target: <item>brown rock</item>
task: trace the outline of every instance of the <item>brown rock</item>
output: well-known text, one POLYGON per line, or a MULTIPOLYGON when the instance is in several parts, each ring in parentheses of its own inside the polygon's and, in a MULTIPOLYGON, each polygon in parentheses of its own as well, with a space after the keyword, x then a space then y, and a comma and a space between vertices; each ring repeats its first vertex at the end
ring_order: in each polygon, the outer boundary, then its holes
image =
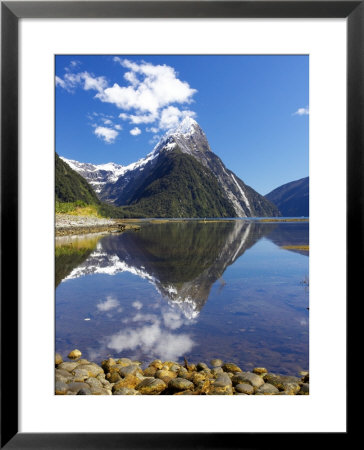
POLYGON ((237 384, 235 387, 235 391, 239 393, 243 393, 249 395, 254 394, 254 389, 252 385, 245 383, 241 383, 243 384, 237 384))
POLYGON ((155 360, 149 364, 149 366, 153 366, 154 367, 158 370, 162 369, 163 365, 161 360, 157 359, 155 360))
POLYGON ((269 383, 265 383, 256 391, 256 395, 275 395, 279 394, 279 390, 276 387, 269 383))
POLYGON ((220 367, 223 365, 223 361, 220 359, 212 359, 210 362, 210 363, 213 368, 220 367))
POLYGON ((107 380, 111 383, 116 383, 120 381, 121 379, 121 375, 120 377, 119 373, 114 372, 112 373, 108 373, 106 376, 107 380))
POLYGON ((134 375, 137 373, 143 374, 143 372, 139 365, 128 365, 130 366, 123 367, 119 369, 119 373, 122 377, 126 377, 128 375, 134 375))
POLYGON ((56 366, 62 363, 63 361, 62 356, 58 353, 56 353, 55 356, 55 364, 56 366))
POLYGON ((247 383, 251 385, 255 388, 257 389, 264 384, 263 378, 258 375, 250 372, 245 372, 243 373, 239 373, 235 375, 232 379, 233 384, 235 385, 245 383, 247 383))
POLYGON ((261 375, 269 372, 268 371, 268 370, 264 368, 260 367, 257 367, 253 369, 252 372, 256 374, 261 375))
POLYGON ((102 361, 101 366, 104 370, 105 372, 109 372, 111 366, 113 366, 117 363, 116 362, 113 358, 108 358, 110 359, 104 360, 102 361))
POLYGON ((155 379, 156 378, 163 380, 166 384, 168 384, 170 380, 176 378, 177 376, 178 375, 174 372, 169 370, 165 370, 164 369, 156 371, 155 375, 155 379))
POLYGON ((58 369, 62 369, 68 371, 68 372, 72 372, 77 366, 78 364, 75 362, 64 362, 58 365, 58 369))
POLYGON ((77 350, 79 349, 75 349, 73 350, 68 354, 68 358, 71 359, 76 359, 81 357, 82 355, 81 351, 77 350))
POLYGON ((146 395, 158 395, 167 388, 167 386, 162 380, 150 377, 151 378, 146 378, 136 386, 136 390, 138 390, 141 394, 146 395))
POLYGON ((134 389, 140 382, 140 380, 134 375, 128 375, 123 379, 122 379, 116 383, 115 383, 113 387, 113 391, 115 391, 122 388, 123 387, 130 388, 134 389))
POLYGON ((89 371, 77 368, 76 369, 72 371, 73 379, 76 382, 82 382, 88 378, 89 378, 88 372, 89 371))
POLYGON ((168 384, 168 388, 173 392, 178 391, 190 390, 194 388, 194 384, 190 381, 183 378, 181 378, 177 377, 177 378, 170 380, 168 384))
POLYGON ((61 381, 56 381, 55 386, 55 394, 58 395, 66 395, 68 389, 68 385, 65 383, 61 381))
POLYGON ((148 366, 143 372, 144 376, 149 377, 154 377, 158 369, 154 366, 148 366))
POLYGON ((238 373, 242 372, 241 368, 236 365, 232 363, 226 363, 224 364, 223 364, 222 368, 225 372, 238 373))
POLYGON ((95 377, 100 374, 104 374, 103 369, 97 365, 95 364, 87 364, 89 365, 84 364, 83 366, 82 364, 82 370, 84 370, 88 372, 88 377, 95 377))
POLYGON ((282 375, 278 375, 270 373, 264 375, 264 380, 274 386, 281 391, 285 391, 289 395, 295 395, 300 389, 300 383, 302 383, 301 379, 297 377, 282 375))

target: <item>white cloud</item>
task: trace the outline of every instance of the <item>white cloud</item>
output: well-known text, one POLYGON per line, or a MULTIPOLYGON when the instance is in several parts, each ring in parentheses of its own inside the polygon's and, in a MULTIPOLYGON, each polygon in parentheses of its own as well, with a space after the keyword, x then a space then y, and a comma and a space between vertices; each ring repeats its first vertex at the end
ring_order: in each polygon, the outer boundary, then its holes
POLYGON ((94 133, 97 136, 102 139, 107 143, 113 143, 118 135, 118 131, 115 130, 110 128, 100 126, 95 128, 94 133))
POLYGON ((66 89, 66 84, 64 80, 57 76, 55 78, 55 82, 56 86, 59 86, 65 89, 66 89))
POLYGON ((309 115, 309 109, 308 107, 306 108, 298 108, 296 112, 293 113, 293 115, 297 115, 301 116, 305 115, 309 115))
POLYGON ((96 305, 98 310, 104 312, 109 311, 119 306, 119 302, 114 298, 112 296, 108 296, 106 300, 103 302, 101 302, 96 305))
POLYGON ((113 127, 117 130, 122 130, 122 129, 121 125, 118 124, 113 127))
POLYGON ((95 77, 87 72, 77 73, 73 73, 69 72, 65 74, 63 79, 56 77, 56 86, 60 86, 70 92, 74 92, 75 88, 81 85, 84 90, 95 90, 100 93, 107 87, 107 83, 106 78, 102 76, 98 77, 95 77))
POLYGON ((140 134, 141 134, 141 130, 137 127, 136 127, 132 129, 131 128, 130 133, 131 135, 136 136, 140 134))
POLYGON ((170 106, 162 110, 160 117, 159 124, 160 129, 170 129, 176 127, 179 123, 182 120, 186 117, 195 117, 196 115, 193 111, 187 110, 180 111, 176 106, 170 106))
MULTIPOLYGON (((148 131, 156 133, 160 130, 165 130, 175 127, 185 116, 196 117, 195 112, 188 110, 182 110, 177 106, 189 104, 193 101, 193 97, 197 90, 192 88, 189 83, 180 79, 178 74, 173 67, 166 65, 154 65, 145 61, 135 62, 115 56, 114 61, 121 65, 126 71, 123 75, 122 82, 117 82, 110 86, 105 76, 96 76, 86 71, 77 73, 67 70, 63 77, 56 77, 55 85, 72 93, 79 87, 87 91, 97 91, 94 97, 105 103, 109 103, 124 111, 120 113, 119 118, 126 120, 133 125, 152 124, 148 131)), ((117 135, 105 127, 98 126, 95 131, 96 135, 103 138, 107 142, 113 142, 117 135)), ((130 130, 131 135, 136 136, 141 133, 140 128, 135 127, 130 130)), ((72 61, 69 67, 75 70, 78 66, 78 61, 72 61)), ((111 121, 105 119, 103 125, 112 125, 111 121)), ((115 126, 115 130, 121 130, 121 127, 115 126)))
POLYGON ((132 303, 132 306, 138 310, 140 310, 143 306, 143 305, 140 301, 136 301, 132 303))
POLYGON ((96 95, 101 101, 111 103, 122 109, 127 110, 134 109, 142 113, 146 112, 156 114, 159 109, 172 103, 191 103, 192 97, 197 91, 190 87, 188 83, 180 80, 174 68, 166 65, 154 65, 149 63, 143 62, 139 64, 126 59, 115 57, 114 60, 124 67, 130 70, 123 77, 131 84, 128 86, 121 86, 116 83, 111 87, 107 88, 101 93, 96 95))
POLYGON ((121 113, 119 117, 124 120, 129 120, 131 124, 151 123, 153 123, 158 118, 158 114, 147 114, 135 115, 131 114, 121 113))
POLYGON ((104 119, 104 121, 103 121, 105 125, 112 125, 112 121, 109 119, 104 119))
POLYGON ((159 128, 155 127, 149 127, 151 128, 146 128, 147 133, 148 132, 157 133, 159 130, 159 128))

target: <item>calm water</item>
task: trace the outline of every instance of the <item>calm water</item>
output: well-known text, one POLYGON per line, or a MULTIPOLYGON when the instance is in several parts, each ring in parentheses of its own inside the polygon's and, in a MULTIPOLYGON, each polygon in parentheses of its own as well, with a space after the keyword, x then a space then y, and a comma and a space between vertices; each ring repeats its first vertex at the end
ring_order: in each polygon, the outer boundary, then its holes
POLYGON ((309 304, 308 289, 303 280, 308 280, 309 262, 308 253, 282 249, 284 245, 308 244, 308 223, 263 223, 238 220, 229 222, 187 222, 144 224, 141 231, 116 235, 92 236, 84 238, 59 238, 56 245, 56 351, 65 356, 72 349, 79 348, 85 357, 98 362, 107 357, 129 357, 148 362, 156 358, 167 360, 199 362, 217 358, 237 363, 248 370, 255 366, 263 366, 272 371, 292 374, 308 368, 308 340, 309 304))

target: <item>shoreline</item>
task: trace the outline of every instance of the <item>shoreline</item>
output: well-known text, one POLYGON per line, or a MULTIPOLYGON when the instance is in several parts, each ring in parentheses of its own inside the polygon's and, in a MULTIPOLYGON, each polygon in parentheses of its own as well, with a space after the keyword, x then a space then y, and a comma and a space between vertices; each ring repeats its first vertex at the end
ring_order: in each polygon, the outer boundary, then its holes
POLYGON ((99 364, 82 358, 82 353, 76 349, 70 352, 67 361, 63 361, 61 355, 56 353, 55 360, 55 395, 62 395, 309 395, 309 371, 300 372, 300 376, 294 376, 275 374, 262 367, 257 367, 250 371, 245 371, 235 364, 217 359, 210 360, 209 365, 203 362, 193 364, 188 362, 180 363, 173 361, 162 361, 157 359, 149 363, 146 368, 142 368, 143 363, 128 358, 106 359, 99 364))
POLYGON ((295 222, 308 222, 310 219, 294 218, 272 218, 268 219, 262 218, 223 218, 219 219, 213 218, 146 218, 138 219, 134 218, 126 219, 110 219, 91 216, 86 216, 67 214, 56 214, 55 219, 55 237, 74 235, 79 235, 97 233, 121 233, 128 230, 139 231, 142 223, 157 224, 183 222, 191 220, 201 223, 230 222, 237 220, 255 221, 264 223, 295 222))
POLYGON ((120 233, 129 230, 137 231, 140 229, 140 225, 128 223, 126 221, 118 219, 110 219, 87 216, 81 216, 66 214, 56 214, 55 221, 55 236, 57 237, 73 235, 78 235, 100 233, 104 232, 109 233, 120 233))

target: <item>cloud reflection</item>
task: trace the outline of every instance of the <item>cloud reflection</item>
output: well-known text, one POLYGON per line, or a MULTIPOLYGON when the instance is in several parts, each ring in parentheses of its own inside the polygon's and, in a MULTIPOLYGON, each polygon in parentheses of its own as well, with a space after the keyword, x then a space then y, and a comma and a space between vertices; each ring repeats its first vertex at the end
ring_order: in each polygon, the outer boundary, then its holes
POLYGON ((195 344, 191 337, 187 334, 176 334, 170 331, 179 328, 183 323, 181 316, 176 312, 171 311, 163 313, 163 322, 152 314, 138 314, 132 318, 132 322, 149 322, 138 327, 124 328, 117 333, 111 335, 108 339, 106 347, 119 353, 126 350, 131 351, 135 351, 140 350, 148 354, 150 358, 159 358, 163 360, 177 360, 183 355, 191 351, 195 344))
POLYGON ((111 296, 107 296, 107 299, 103 302, 101 302, 96 305, 98 310, 104 312, 114 309, 119 306, 119 301, 115 300, 117 299, 111 296))

